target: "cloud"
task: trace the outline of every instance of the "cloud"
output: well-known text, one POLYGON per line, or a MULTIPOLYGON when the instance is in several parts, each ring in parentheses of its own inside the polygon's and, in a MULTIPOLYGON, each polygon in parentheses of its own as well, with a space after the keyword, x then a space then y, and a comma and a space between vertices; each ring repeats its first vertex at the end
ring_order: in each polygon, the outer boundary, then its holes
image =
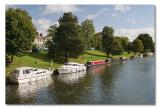
POLYGON ((130 8, 130 7, 126 5, 116 5, 114 8, 115 11, 125 12, 131 9, 130 8))
POLYGON ((93 14, 90 14, 86 16, 86 19, 94 19, 99 16, 103 14, 107 14, 105 13, 109 11, 108 10, 107 8, 102 8, 104 9, 100 9, 97 13, 93 14))
POLYGON ((153 39, 154 41, 155 39, 155 32, 153 27, 150 27, 146 28, 142 28, 128 29, 123 28, 119 29, 116 29, 114 35, 117 36, 124 36, 128 37, 130 41, 133 41, 138 35, 142 33, 146 33, 150 34, 150 35, 153 39))
POLYGON ((133 17, 132 19, 128 19, 127 22, 132 24, 136 24, 136 21, 133 17))
POLYGON ((72 12, 83 11, 76 6, 74 5, 46 5, 43 9, 43 11, 44 9, 43 14, 46 15, 54 13, 68 12, 72 12))
POLYGON ((111 15, 112 17, 116 17, 118 14, 113 12, 111 15))
POLYGON ((51 25, 52 25, 56 24, 58 27, 59 23, 57 22, 51 22, 50 20, 43 18, 41 18, 36 20, 34 19, 33 18, 33 23, 37 29, 38 32, 43 34, 43 36, 46 36, 47 35, 47 31, 51 25))

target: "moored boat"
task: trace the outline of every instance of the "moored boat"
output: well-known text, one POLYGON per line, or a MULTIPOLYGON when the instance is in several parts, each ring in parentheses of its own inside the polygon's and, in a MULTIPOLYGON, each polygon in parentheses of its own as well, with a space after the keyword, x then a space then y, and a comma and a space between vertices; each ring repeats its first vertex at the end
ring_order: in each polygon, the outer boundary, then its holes
POLYGON ((105 65, 106 63, 106 61, 104 60, 99 60, 95 61, 91 61, 87 62, 87 67, 96 66, 101 65, 105 65))
POLYGON ((72 73, 81 72, 82 71, 86 71, 86 66, 83 64, 81 64, 73 62, 67 62, 69 63, 65 63, 64 65, 59 68, 58 69, 59 74, 72 73))
POLYGON ((23 83, 30 82, 43 79, 47 78, 51 76, 53 72, 53 68, 52 70, 41 69, 32 67, 20 67, 18 68, 17 68, 11 73, 10 78, 11 83, 23 83))
POLYGON ((136 58, 143 58, 143 54, 139 53, 134 56, 136 58))

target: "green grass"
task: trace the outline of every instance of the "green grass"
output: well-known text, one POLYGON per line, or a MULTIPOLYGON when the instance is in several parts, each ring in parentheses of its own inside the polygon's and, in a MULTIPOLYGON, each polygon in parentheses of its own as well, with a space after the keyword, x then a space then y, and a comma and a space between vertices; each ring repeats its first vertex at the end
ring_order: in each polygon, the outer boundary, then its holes
MULTIPOLYGON (((51 65, 51 64, 50 60, 46 58, 47 53, 28 53, 28 54, 20 56, 14 56, 14 59, 13 63, 6 67, 6 76, 8 76, 12 70, 13 71, 15 68, 25 66, 36 67, 48 69, 51 65)), ((87 61, 98 60, 105 60, 106 58, 106 54, 100 51, 94 50, 87 50, 89 51, 85 51, 87 52, 81 55, 77 58, 69 58, 70 63, 71 62, 86 63, 87 61)), ((54 67, 56 69, 64 63, 60 62, 57 62, 53 61, 52 67, 54 67)), ((118 57, 122 56, 124 57, 128 57, 132 55, 134 53, 129 54, 127 53, 122 54, 124 55, 111 56, 115 58, 118 57)))

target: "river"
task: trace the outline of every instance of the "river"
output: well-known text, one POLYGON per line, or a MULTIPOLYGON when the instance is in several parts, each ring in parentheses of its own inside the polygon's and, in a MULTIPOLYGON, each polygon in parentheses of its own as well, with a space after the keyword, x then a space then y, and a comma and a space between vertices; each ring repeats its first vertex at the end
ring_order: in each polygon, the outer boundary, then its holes
POLYGON ((6 85, 6 104, 120 104, 125 105, 125 104, 129 105, 130 104, 151 105, 155 104, 155 56, 151 57, 147 57, 147 58, 131 60, 123 62, 118 62, 106 67, 104 66, 98 67, 85 72, 74 73, 70 74, 56 75, 48 79, 42 80, 35 82, 16 85, 6 85))

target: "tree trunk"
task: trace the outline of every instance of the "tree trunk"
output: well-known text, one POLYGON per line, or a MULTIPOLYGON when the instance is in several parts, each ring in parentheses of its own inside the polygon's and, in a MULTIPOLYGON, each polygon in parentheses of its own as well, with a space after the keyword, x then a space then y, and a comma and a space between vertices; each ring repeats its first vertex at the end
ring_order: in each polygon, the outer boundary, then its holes
POLYGON ((11 60, 10 63, 14 62, 13 61, 14 54, 12 52, 11 56, 11 60))

